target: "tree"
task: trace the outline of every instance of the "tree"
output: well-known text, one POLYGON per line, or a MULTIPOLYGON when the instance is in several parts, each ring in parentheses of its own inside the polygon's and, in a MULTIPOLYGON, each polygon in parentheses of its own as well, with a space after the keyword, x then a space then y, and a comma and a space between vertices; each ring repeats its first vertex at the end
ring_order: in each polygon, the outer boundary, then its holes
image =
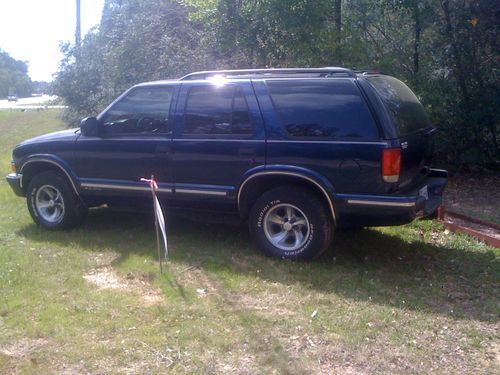
POLYGON ((32 83, 28 73, 28 67, 27 63, 13 58, 6 52, 5 52, 0 49, 0 98, 6 98, 8 95, 27 96, 31 95, 32 91, 32 83))
POLYGON ((101 110, 114 98, 126 89, 137 82, 178 77, 196 69, 201 69, 208 60, 208 54, 204 53, 205 48, 201 43, 201 34, 196 26, 196 22, 189 21, 187 8, 174 1, 142 0, 106 0, 100 25, 85 37, 78 51, 80 59, 75 59, 76 51, 74 46, 67 44, 61 47, 65 57, 62 61, 53 86, 56 94, 62 97, 70 108, 66 113, 66 120, 75 126, 81 117, 97 114, 101 110))
POLYGON ((65 56, 55 83, 56 91, 70 107, 73 119, 98 112, 123 90, 136 82, 177 77, 192 71, 227 68, 314 66, 340 65, 362 70, 379 70, 395 76, 409 84, 427 108, 433 122, 441 131, 436 145, 441 158, 456 166, 496 166, 499 159, 499 123, 500 93, 498 81, 499 54, 498 43, 499 8, 496 0, 209 0, 106 0, 100 26, 83 40, 80 51, 82 58, 75 61, 75 48, 69 44, 64 47, 65 56))

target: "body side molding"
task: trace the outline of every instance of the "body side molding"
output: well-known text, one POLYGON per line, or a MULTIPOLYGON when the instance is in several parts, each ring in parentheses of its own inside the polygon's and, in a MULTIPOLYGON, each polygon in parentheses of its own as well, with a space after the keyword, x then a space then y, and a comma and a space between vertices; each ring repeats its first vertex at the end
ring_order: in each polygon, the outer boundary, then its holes
MULTIPOLYGON (((82 182, 81 185, 82 188, 88 190, 116 190, 135 191, 139 191, 150 192, 151 188, 148 186, 142 186, 126 185, 114 183, 85 182, 82 182)), ((161 193, 172 193, 172 188, 158 188, 157 191, 161 193)))
POLYGON ((416 204, 416 202, 396 202, 377 200, 364 200, 352 199, 348 199, 347 202, 349 204, 360 205, 379 206, 400 207, 414 207, 416 204))

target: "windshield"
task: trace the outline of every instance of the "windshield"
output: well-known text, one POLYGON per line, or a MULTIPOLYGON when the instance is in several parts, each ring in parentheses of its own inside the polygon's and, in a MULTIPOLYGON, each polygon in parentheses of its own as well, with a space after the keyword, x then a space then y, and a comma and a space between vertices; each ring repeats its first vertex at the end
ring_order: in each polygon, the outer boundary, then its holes
POLYGON ((393 77, 387 76, 375 76, 366 78, 375 89, 382 99, 391 115, 397 129, 399 136, 404 136, 422 129, 430 127, 431 123, 422 105, 416 96, 404 83, 393 77))

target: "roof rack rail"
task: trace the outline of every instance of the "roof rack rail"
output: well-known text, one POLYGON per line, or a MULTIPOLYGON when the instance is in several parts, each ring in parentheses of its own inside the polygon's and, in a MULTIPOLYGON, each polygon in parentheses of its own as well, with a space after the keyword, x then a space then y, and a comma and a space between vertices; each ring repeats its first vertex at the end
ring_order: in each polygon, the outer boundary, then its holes
POLYGON ((351 77, 355 77, 356 73, 350 69, 339 67, 327 67, 323 68, 287 68, 265 69, 253 69, 233 70, 203 71, 191 73, 180 78, 179 80, 203 80, 209 78, 209 77, 220 76, 226 77, 231 76, 256 75, 270 76, 275 75, 311 74, 317 74, 327 76, 335 74, 345 74, 351 77))
POLYGON ((367 70, 355 70, 353 71, 357 74, 363 75, 376 74, 380 74, 384 75, 386 74, 382 71, 377 69, 369 69, 367 70))

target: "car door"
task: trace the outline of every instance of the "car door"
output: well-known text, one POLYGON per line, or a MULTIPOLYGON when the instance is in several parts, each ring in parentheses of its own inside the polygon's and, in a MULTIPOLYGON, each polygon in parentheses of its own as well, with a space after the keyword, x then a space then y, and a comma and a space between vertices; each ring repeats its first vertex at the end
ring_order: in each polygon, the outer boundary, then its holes
POLYGON ((167 85, 147 85, 137 86, 129 90, 98 117, 102 127, 101 136, 80 136, 76 142, 75 150, 76 170, 84 193, 97 194, 104 194, 118 196, 143 195, 149 191, 148 185, 140 181, 141 178, 148 178, 153 175, 159 184, 159 193, 164 196, 173 193, 173 178, 171 161, 172 129, 170 118, 170 110, 176 94, 177 89, 175 84, 167 85))
POLYGON ((175 196, 176 204, 197 208, 214 209, 230 209, 235 207, 237 187, 246 171, 265 163, 265 137, 260 112, 250 81, 225 82, 199 81, 182 83, 175 119, 175 131, 173 143, 173 170, 175 182, 175 196))

